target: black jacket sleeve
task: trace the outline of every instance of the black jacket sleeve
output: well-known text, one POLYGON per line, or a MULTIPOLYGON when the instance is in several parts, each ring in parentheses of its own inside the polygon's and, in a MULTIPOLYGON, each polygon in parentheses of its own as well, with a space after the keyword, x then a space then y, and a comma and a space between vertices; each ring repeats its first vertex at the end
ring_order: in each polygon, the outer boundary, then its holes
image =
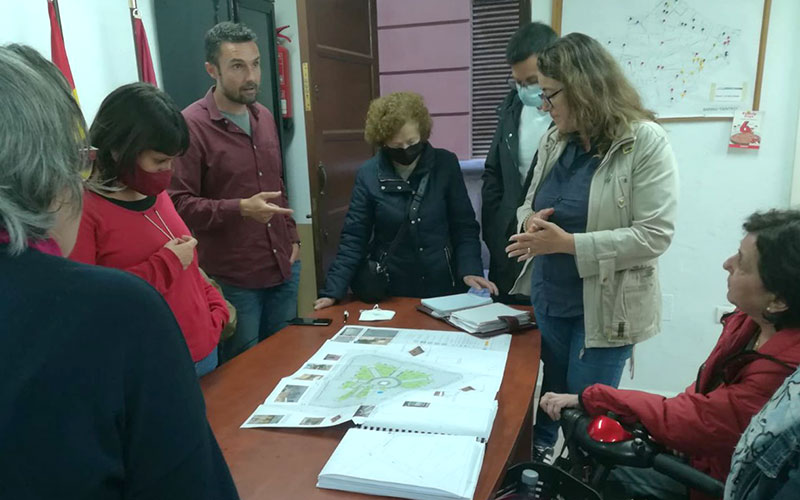
POLYGON ((375 173, 368 163, 361 167, 357 173, 349 207, 342 230, 337 255, 327 274, 325 287, 319 292, 319 296, 340 299, 344 297, 361 263, 367 254, 370 241, 373 233, 375 210, 374 200, 369 191, 367 176, 375 173))
POLYGON ((500 162, 500 147, 502 139, 502 133, 500 123, 498 123, 492 142, 485 161, 482 177, 481 200, 481 226, 483 230, 483 239, 489 246, 493 240, 493 226, 494 216, 499 206, 503 196, 503 185, 502 170, 500 162))

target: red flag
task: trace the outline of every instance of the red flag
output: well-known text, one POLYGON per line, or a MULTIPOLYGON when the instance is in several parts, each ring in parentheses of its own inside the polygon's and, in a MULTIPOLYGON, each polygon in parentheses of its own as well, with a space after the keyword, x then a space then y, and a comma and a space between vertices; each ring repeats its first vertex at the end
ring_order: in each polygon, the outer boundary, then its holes
POLYGON ((48 0, 48 9, 51 27, 51 57, 52 61, 60 70, 65 77, 71 87, 73 95, 78 102, 77 93, 69 62, 66 51, 61 28, 56 11, 54 0, 48 0))
POLYGON ((137 64, 139 69, 140 81, 152 84, 157 86, 156 78, 148 42, 145 28, 141 18, 136 11, 134 14, 133 21, 134 36, 136 48, 137 64))

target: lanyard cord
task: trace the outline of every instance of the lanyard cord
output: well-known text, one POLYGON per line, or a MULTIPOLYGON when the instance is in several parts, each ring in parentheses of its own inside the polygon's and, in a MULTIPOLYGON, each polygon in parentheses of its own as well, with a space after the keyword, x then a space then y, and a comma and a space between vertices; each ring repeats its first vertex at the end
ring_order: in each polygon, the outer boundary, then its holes
POLYGON ((161 227, 146 214, 143 214, 146 219, 154 226, 170 241, 177 239, 165 222, 158 211, 159 210, 155 210, 156 215, 165 228, 161 227))

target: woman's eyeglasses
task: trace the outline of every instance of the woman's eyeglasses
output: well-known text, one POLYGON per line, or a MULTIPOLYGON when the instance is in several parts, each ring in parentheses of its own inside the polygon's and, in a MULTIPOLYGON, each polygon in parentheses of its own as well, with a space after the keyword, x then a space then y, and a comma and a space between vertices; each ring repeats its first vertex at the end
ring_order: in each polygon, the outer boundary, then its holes
POLYGON ((556 91, 549 95, 548 95, 543 92, 539 94, 539 96, 543 101, 545 103, 550 107, 552 108, 553 106, 552 98, 553 98, 564 90, 563 86, 562 88, 556 91))
MULTIPOLYGON (((564 90, 564 88, 562 88, 548 95, 543 92, 539 94, 540 99, 550 107, 553 107, 552 97, 553 98, 564 90)), ((519 90, 522 88, 526 88, 535 84, 520 83, 513 78, 508 78, 507 83, 511 90, 519 90)))

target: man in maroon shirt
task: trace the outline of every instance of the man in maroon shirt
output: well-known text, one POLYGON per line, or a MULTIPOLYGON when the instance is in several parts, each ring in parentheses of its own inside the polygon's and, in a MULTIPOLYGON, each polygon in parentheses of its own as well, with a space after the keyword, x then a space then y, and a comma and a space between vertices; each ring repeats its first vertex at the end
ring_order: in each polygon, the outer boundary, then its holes
POLYGON ((178 211, 199 242, 198 249, 200 266, 221 285, 224 295, 237 308, 238 324, 236 334, 220 347, 220 361, 228 360, 285 326, 296 315, 299 274, 299 239, 287 200, 282 174, 281 151, 274 118, 268 109, 256 101, 261 77, 260 56, 255 33, 244 25, 225 22, 214 26, 205 36, 206 70, 216 83, 203 98, 189 106, 182 112, 190 128, 191 144, 186 154, 174 160, 174 172, 170 194, 178 211))

